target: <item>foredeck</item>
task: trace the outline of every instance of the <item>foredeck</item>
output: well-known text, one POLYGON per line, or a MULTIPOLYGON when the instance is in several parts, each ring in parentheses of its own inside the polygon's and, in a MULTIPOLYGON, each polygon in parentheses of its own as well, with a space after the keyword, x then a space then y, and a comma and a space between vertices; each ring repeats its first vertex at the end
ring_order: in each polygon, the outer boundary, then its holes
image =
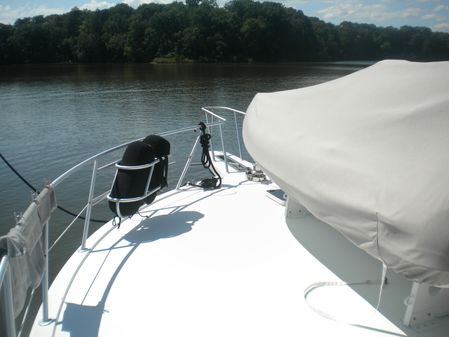
MULTIPOLYGON (((330 287, 318 289, 305 300, 303 291, 314 282, 352 282, 380 279, 381 265, 366 254, 352 245, 331 228, 310 216, 285 221, 284 207, 267 197, 266 192, 272 185, 248 181, 243 172, 232 172, 225 175, 221 189, 207 191, 194 187, 187 187, 161 195, 154 203, 143 210, 140 215, 122 223, 118 230, 108 223, 88 239, 85 250, 76 252, 61 271, 50 288, 49 316, 52 322, 44 326, 39 324, 40 312, 30 336, 110 337, 119 336, 311 336, 419 336, 422 332, 406 329, 400 325, 401 314, 397 312, 409 290, 403 286, 404 280, 394 275, 389 275, 389 282, 384 291, 380 312, 373 307, 377 300, 378 285, 330 287), (310 308, 309 304, 328 314, 325 319, 310 308)), ((440 325, 425 330, 424 336, 443 336, 448 327, 440 325)), ((218 162, 216 167, 224 174, 224 167, 218 162)))

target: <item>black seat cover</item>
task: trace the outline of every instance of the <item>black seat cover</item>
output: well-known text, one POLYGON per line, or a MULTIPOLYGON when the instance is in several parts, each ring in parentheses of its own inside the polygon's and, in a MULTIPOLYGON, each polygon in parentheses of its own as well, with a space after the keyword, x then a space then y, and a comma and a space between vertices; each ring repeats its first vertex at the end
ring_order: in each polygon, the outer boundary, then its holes
MULTIPOLYGON (((144 143, 149 145, 153 148, 155 155, 160 161, 155 167, 153 173, 152 179, 150 183, 150 190, 158 187, 162 188, 167 186, 168 159, 167 157, 170 153, 170 144, 167 140, 160 136, 156 135, 148 135, 143 141, 144 143)), ((156 194, 153 194, 145 199, 145 203, 149 204, 154 201, 156 194)))
MULTIPOLYGON (((128 170, 118 169, 116 177, 111 192, 110 196, 116 198, 130 198, 142 196, 146 193, 145 188, 150 168, 138 170, 128 170)), ((125 151, 120 164, 126 166, 134 166, 147 164, 152 162, 155 157, 155 152, 152 147, 139 140, 128 145, 125 151)), ((130 216, 134 214, 144 202, 143 200, 129 203, 120 203, 120 213, 124 216, 130 216)), ((116 203, 109 200, 109 208, 116 214, 116 203)))

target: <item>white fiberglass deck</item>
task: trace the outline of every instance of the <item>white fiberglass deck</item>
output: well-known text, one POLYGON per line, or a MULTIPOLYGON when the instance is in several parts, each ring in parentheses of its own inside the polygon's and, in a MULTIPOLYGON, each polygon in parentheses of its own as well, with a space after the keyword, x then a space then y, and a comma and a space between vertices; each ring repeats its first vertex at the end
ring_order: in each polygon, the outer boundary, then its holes
MULTIPOLYGON (((377 300, 378 285, 326 287, 315 290, 308 298, 309 303, 318 309, 338 318, 339 322, 324 318, 312 310, 304 299, 304 290, 313 283, 323 281, 340 281, 353 282, 380 279, 381 265, 342 237, 330 227, 309 216, 285 220, 283 207, 266 196, 266 190, 275 187, 265 184, 247 181, 244 173, 232 172, 224 177, 222 189, 207 191, 193 187, 187 187, 161 196, 141 213, 149 218, 137 216, 123 223, 119 230, 107 224, 89 238, 86 251, 76 252, 59 274, 50 289, 49 315, 53 322, 45 326, 39 325, 40 313, 30 336, 104 337, 125 336, 309 336, 444 336, 448 325, 427 328, 423 331, 412 331, 401 326, 404 305, 403 301, 410 289, 399 276, 389 275, 389 283, 385 288, 379 313, 373 308, 377 300)), ((224 167, 218 163, 217 167, 224 173, 224 167)))

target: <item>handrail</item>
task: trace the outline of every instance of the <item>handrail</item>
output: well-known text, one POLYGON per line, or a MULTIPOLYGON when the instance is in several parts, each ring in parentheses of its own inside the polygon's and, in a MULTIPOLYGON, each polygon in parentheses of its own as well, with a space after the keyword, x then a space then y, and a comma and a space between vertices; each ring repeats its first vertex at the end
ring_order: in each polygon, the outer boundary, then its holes
MULTIPOLYGON (((50 183, 50 186, 54 188, 73 174, 86 166, 92 162, 94 163, 94 167, 92 171, 91 181, 88 200, 87 204, 83 208, 86 212, 81 248, 85 250, 85 243, 87 239, 88 231, 90 224, 91 207, 98 202, 97 197, 94 196, 94 187, 96 179, 96 173, 101 170, 112 165, 121 162, 118 160, 98 168, 98 159, 106 155, 123 148, 136 141, 142 140, 144 138, 139 138, 134 140, 124 143, 103 151, 92 156, 79 163, 63 173, 50 183)), ((199 131, 199 126, 191 126, 163 132, 159 133, 160 136, 169 136, 192 131, 199 131)), ((207 123, 207 127, 222 126, 223 121, 218 122, 207 123)))
POLYGON ((115 166, 119 169, 128 170, 141 170, 149 168, 154 166, 159 163, 159 159, 155 158, 152 162, 147 164, 130 166, 128 165, 122 165, 119 163, 118 162, 115 166))
POLYGON ((202 110, 215 117, 224 122, 226 121, 226 119, 214 113, 207 108, 203 107, 202 110))
MULTIPOLYGON (((77 171, 85 166, 89 163, 98 158, 123 148, 136 141, 142 140, 144 138, 139 138, 116 146, 101 152, 86 159, 68 170, 59 176, 54 180, 49 185, 54 188, 67 178, 77 171)), ((188 127, 165 132, 159 133, 160 136, 168 136, 185 132, 190 131, 199 130, 199 127, 188 127)), ((211 127, 217 125, 221 123, 210 123, 206 126, 211 127)))
MULTIPOLYGON (((91 208, 101 200, 105 199, 108 191, 96 196, 94 194, 97 172, 102 170, 115 164, 119 168, 130 168, 120 165, 120 160, 116 160, 108 164, 98 167, 98 160, 102 157, 113 152, 121 149, 136 141, 144 139, 140 138, 113 147, 96 154, 82 161, 60 175, 52 181, 49 185, 53 189, 72 175, 88 165, 93 163, 90 186, 87 204, 81 210, 76 217, 53 243, 49 248, 48 235, 49 222, 45 226, 45 237, 46 243, 44 248, 46 256, 80 216, 85 211, 86 213, 81 245, 84 250, 89 228, 91 208)), ((12 287, 8 255, 1 257, 0 264, 0 289, 5 300, 5 308, 4 313, 7 325, 7 337, 16 337, 16 326, 13 308, 12 296, 13 292, 12 287)), ((227 169, 227 162, 222 130, 222 126, 226 121, 226 119, 210 110, 222 110, 234 113, 236 128, 237 126, 236 114, 246 114, 243 112, 232 108, 224 107, 205 107, 201 109, 213 119, 209 123, 206 119, 206 125, 209 129, 213 127, 218 127, 220 131, 221 140, 225 164, 227 169), (219 121, 213 121, 214 117, 219 121)), ((46 259, 42 285, 43 324, 49 322, 48 311, 48 278, 49 272, 48 259, 46 259)), ((191 163, 193 153, 199 141, 199 137, 196 137, 194 145, 185 165, 178 182, 177 188, 179 188, 184 178, 186 172, 191 163)), ((192 126, 159 133, 160 136, 169 136, 187 132, 200 130, 198 126, 192 126)), ((237 133, 237 141, 241 158, 239 134, 237 133)), ((139 169, 146 168, 146 164, 139 167, 139 169)), ((152 167, 156 163, 152 162, 152 167)))
POLYGON ((244 115, 247 113, 240 110, 224 106, 208 106, 200 108, 204 111, 206 111, 211 112, 207 110, 210 110, 215 109, 226 110, 237 113, 244 115))
MULTIPOLYGON (((240 142, 239 129, 237 119, 237 113, 244 116, 247 114, 240 110, 224 106, 208 106, 200 108, 205 113, 206 117, 206 121, 208 121, 208 115, 212 115, 212 121, 214 117, 216 117, 223 121, 227 120, 212 111, 213 110, 221 110, 227 112, 232 112, 234 116, 234 122, 237 142, 239 154, 240 159, 244 159, 242 157, 241 140, 240 142)), ((228 171, 228 165, 226 155, 224 148, 223 137, 221 135, 222 142, 223 152, 227 173, 228 171)), ((215 159, 215 155, 212 147, 213 158, 215 159)), ((222 134, 221 124, 220 127, 220 133, 222 134)))

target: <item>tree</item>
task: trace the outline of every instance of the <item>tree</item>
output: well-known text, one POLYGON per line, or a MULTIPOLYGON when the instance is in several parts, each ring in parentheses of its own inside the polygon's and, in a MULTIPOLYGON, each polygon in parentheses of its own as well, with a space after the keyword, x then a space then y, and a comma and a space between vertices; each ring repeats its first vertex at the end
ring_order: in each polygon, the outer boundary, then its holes
POLYGON ((187 6, 198 6, 200 4, 201 0, 187 0, 185 1, 187 6))
POLYGON ((96 10, 96 11, 88 13, 85 17, 80 26, 80 31, 77 43, 77 57, 80 62, 96 62, 107 61, 106 54, 106 46, 101 35, 103 26, 105 19, 105 11, 96 10))
POLYGON ((291 61, 376 60, 387 58, 402 58, 414 60, 449 60, 449 33, 433 33, 429 28, 404 26, 399 29, 391 27, 377 27, 373 25, 344 22, 337 26, 305 15, 302 11, 287 7, 280 3, 249 0, 231 0, 222 7, 218 6, 216 0, 187 0, 168 4, 152 3, 140 5, 136 10, 122 3, 108 9, 92 11, 75 8, 64 14, 19 19, 12 25, 0 25, 0 63, 65 62, 148 62, 157 57, 169 57, 175 60, 191 60, 207 62, 238 61, 291 61))
POLYGON ((125 47, 126 45, 130 18, 134 10, 129 6, 125 4, 119 4, 107 10, 107 16, 102 27, 102 35, 101 37, 105 45, 107 57, 109 61, 118 62, 126 61, 125 47))
POLYGON ((10 63, 14 62, 15 56, 15 52, 11 42, 12 37, 14 30, 13 32, 13 27, 9 25, 0 24, 0 64, 3 64, 10 63))

